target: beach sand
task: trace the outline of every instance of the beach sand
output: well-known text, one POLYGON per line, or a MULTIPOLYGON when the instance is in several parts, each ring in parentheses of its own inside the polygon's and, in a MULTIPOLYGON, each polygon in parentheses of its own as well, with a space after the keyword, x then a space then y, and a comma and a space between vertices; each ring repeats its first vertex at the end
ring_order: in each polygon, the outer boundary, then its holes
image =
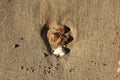
POLYGON ((120 0, 0 0, 0 80, 120 80, 120 74, 116 72, 117 68, 117 63, 120 58, 120 0), (49 27, 53 26, 57 26, 56 23, 58 23, 69 27, 71 31, 70 30, 73 40, 66 46, 71 50, 68 54, 62 57, 57 57, 54 55, 49 55, 45 42, 41 35, 45 35, 41 31, 46 23, 49 27))

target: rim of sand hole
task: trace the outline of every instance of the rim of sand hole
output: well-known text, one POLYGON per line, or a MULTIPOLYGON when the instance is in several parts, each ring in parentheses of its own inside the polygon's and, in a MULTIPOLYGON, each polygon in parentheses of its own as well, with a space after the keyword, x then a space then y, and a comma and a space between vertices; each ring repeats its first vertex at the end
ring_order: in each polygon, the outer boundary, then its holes
MULTIPOLYGON (((40 32, 42 38, 44 42, 48 52, 49 52, 50 55, 53 54, 52 46, 50 44, 47 37, 48 30, 50 29, 48 24, 46 24, 48 23, 44 24, 41 30, 41 34, 40 32)), ((73 33, 73 29, 70 27, 66 25, 63 25, 65 29, 65 34, 70 33, 70 38, 69 38, 67 43, 64 45, 66 45, 65 49, 67 50, 67 54, 70 53, 71 49, 72 48, 74 43, 73 44, 74 38, 74 34, 76 33, 73 33)))

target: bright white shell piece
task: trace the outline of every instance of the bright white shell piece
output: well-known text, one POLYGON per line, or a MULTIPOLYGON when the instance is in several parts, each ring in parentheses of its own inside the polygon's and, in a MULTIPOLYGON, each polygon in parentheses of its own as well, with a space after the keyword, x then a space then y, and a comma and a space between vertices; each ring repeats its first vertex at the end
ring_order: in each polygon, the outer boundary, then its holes
POLYGON ((54 50, 53 54, 60 56, 60 57, 65 55, 66 53, 65 49, 61 46, 59 47, 58 48, 54 50))

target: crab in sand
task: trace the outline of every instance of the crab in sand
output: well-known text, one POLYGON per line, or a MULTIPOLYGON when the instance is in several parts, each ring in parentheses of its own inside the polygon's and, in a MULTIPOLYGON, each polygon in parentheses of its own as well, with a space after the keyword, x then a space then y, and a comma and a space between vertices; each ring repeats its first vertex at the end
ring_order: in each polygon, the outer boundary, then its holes
POLYGON ((53 54, 57 55, 62 56, 66 54, 66 52, 63 46, 65 46, 66 42, 67 42, 68 38, 65 34, 65 30, 64 26, 61 26, 61 25, 57 27, 53 27, 48 31, 47 36, 49 42, 51 46, 53 46, 58 47, 54 50, 53 54))

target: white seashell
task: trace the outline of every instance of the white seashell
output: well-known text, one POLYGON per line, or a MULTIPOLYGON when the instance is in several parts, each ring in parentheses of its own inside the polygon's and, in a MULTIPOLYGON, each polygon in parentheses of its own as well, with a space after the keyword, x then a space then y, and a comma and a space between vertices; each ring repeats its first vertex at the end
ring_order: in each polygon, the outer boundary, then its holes
POLYGON ((60 56, 60 57, 65 55, 66 53, 65 49, 61 46, 59 47, 58 48, 54 50, 53 54, 60 56))

